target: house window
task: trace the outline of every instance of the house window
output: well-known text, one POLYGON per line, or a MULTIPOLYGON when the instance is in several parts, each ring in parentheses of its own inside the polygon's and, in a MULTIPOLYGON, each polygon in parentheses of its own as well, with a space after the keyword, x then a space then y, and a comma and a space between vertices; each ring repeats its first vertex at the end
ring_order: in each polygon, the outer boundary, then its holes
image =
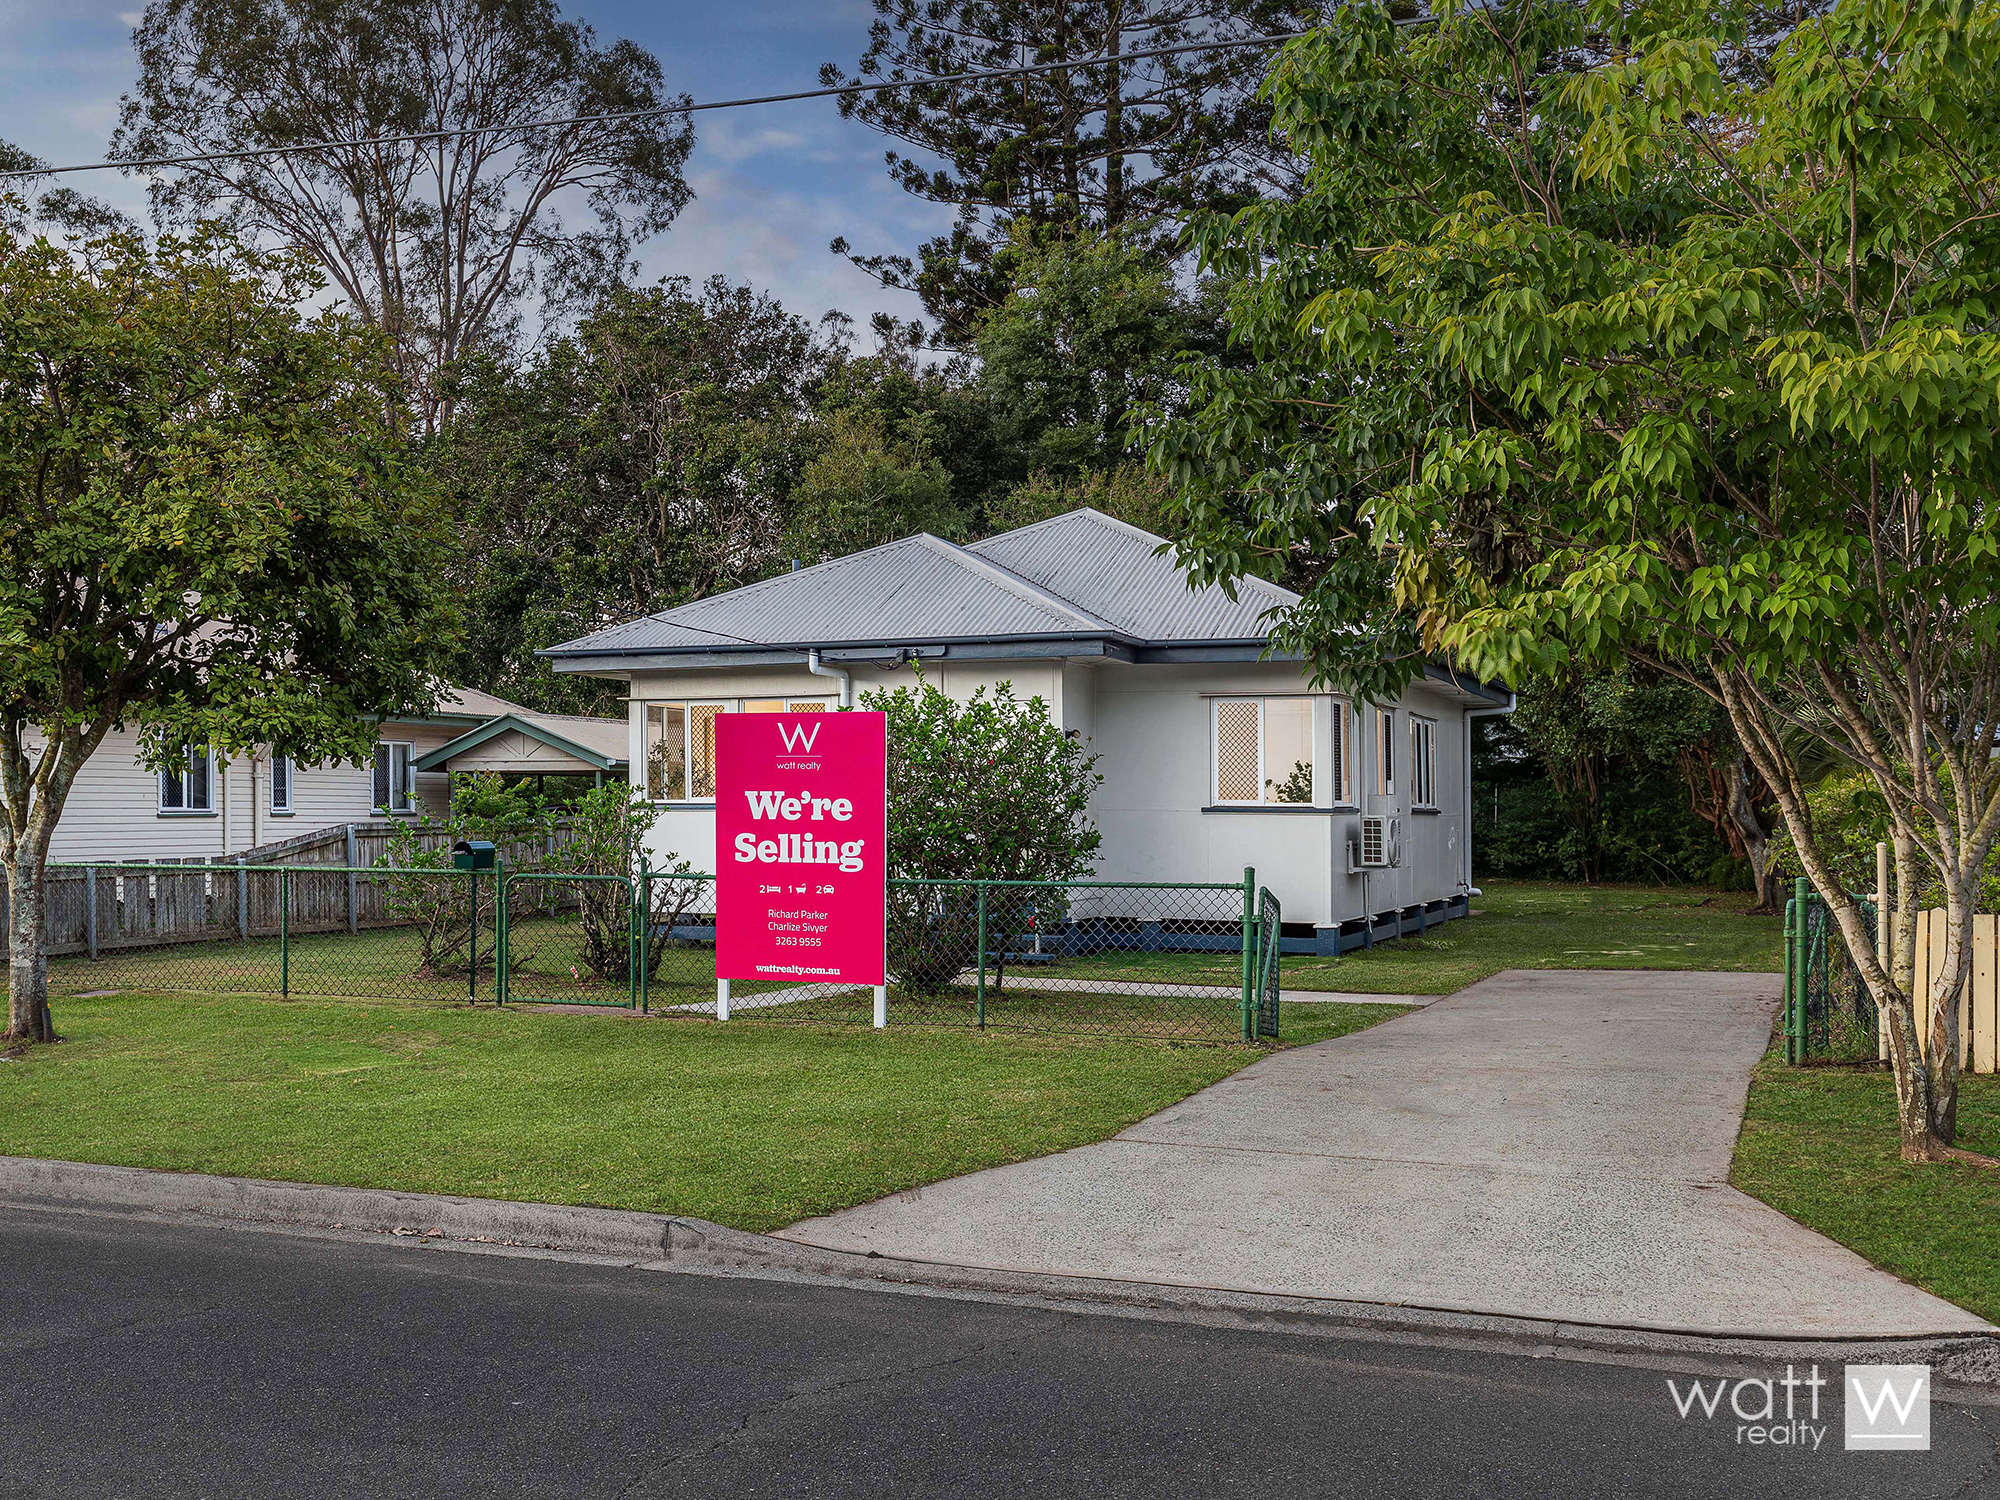
POLYGON ((160 813, 213 813, 214 753, 206 746, 189 746, 178 752, 172 763, 158 773, 158 809, 160 813))
POLYGON ((1257 699, 1217 699, 1214 710, 1214 799, 1219 805, 1310 804, 1314 801, 1315 768, 1312 740, 1312 699, 1303 697, 1257 699))
POLYGON ((405 814, 415 811, 414 744, 407 742, 379 742, 375 748, 373 775, 373 807, 378 813, 405 814))
POLYGON ((1434 808, 1436 803, 1435 758, 1436 726, 1434 721, 1412 715, 1411 801, 1413 807, 1434 808))
POLYGON ((1331 764, 1329 768, 1333 804, 1337 806, 1353 805, 1354 791, 1352 780, 1352 735, 1353 715, 1350 705, 1343 700, 1335 699, 1331 701, 1331 764))
POLYGON ((645 739, 647 794, 652 801, 709 801, 715 796, 715 718, 725 712, 776 713, 825 712, 830 706, 828 699, 766 699, 675 702, 648 704, 645 713, 645 739))
POLYGON ((1393 796, 1395 791, 1394 722, 1394 710, 1379 709, 1375 711, 1376 735, 1376 764, 1375 793, 1381 796, 1393 796))
POLYGON ((294 766, 289 756, 284 753, 273 751, 270 763, 270 812, 275 815, 291 815, 293 811, 294 766))

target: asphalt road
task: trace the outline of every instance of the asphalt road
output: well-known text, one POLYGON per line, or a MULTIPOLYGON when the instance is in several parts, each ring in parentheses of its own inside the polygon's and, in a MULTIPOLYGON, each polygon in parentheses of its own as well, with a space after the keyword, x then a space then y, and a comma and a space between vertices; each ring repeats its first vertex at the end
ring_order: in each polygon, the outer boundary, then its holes
POLYGON ((0 1496, 993 1496, 1444 1496, 1919 1496, 2000 1494, 2000 1408, 1934 1403, 1932 1453, 1846 1453, 1834 1401, 1820 1450, 1740 1446, 1731 1418, 1682 1420, 1666 1389, 1667 1371, 1403 1343, 1250 1331, 896 1294, 21 1212, 0 1215, 0 1496))

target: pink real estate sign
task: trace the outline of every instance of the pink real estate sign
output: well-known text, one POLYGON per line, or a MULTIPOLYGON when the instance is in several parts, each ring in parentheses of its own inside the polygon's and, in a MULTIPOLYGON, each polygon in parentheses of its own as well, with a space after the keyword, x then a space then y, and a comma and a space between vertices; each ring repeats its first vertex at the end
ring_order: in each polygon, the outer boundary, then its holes
POLYGON ((880 986, 886 982, 886 717, 880 712, 730 713, 716 716, 716 836, 717 978, 732 980, 786 980, 880 986))

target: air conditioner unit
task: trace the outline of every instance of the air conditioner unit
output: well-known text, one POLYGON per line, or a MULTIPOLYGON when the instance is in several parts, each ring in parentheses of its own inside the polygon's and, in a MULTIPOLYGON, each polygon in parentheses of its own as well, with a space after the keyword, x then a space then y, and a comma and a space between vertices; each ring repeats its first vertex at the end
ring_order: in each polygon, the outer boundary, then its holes
POLYGON ((1359 865, 1364 868, 1387 868, 1400 866, 1400 819, 1388 816, 1364 816, 1361 820, 1361 834, 1359 848, 1359 865))

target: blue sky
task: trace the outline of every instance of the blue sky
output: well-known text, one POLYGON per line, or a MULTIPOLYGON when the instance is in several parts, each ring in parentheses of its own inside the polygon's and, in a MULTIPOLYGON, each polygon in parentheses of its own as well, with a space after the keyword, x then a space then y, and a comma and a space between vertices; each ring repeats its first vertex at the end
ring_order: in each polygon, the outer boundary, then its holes
MULTIPOLYGON (((689 177, 697 198, 668 234, 648 247, 641 264, 645 275, 722 273, 775 292, 788 309, 814 318, 831 307, 847 311, 862 325, 878 309, 909 317, 921 314, 914 297, 885 291, 825 248, 832 237, 843 233, 861 249, 906 251, 950 223, 950 209, 912 198, 890 182, 882 164, 885 139, 840 117, 832 100, 700 114, 689 177)), ((659 57, 671 88, 704 100, 815 88, 819 65, 832 60, 850 69, 863 51, 872 12, 866 0, 662 0, 566 0, 565 14, 591 23, 603 38, 627 36, 659 57)), ((116 122, 119 100, 137 77, 129 36, 139 0, 0 0, 0 137, 55 163, 100 159, 116 122)), ((109 172, 71 180, 146 221, 140 181, 109 172)))

